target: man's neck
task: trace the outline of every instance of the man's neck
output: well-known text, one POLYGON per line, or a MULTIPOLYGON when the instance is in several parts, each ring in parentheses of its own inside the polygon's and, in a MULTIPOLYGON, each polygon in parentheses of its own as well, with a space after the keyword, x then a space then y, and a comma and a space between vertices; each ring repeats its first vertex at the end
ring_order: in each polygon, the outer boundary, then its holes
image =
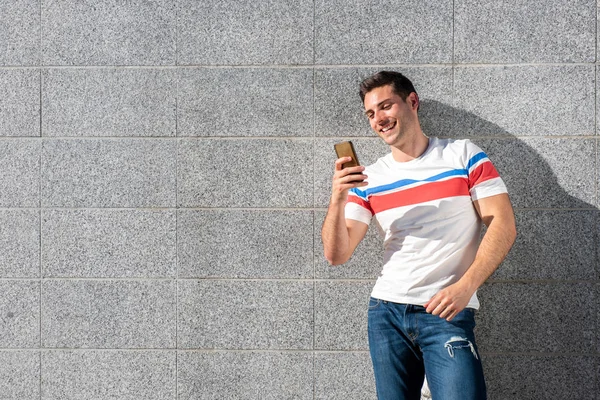
POLYGON ((419 132, 415 132, 415 134, 411 135, 411 138, 400 144, 394 146, 390 146, 393 158, 398 162, 407 162, 415 159, 419 157, 427 150, 429 143, 429 138, 423 134, 423 132, 419 130, 419 132))

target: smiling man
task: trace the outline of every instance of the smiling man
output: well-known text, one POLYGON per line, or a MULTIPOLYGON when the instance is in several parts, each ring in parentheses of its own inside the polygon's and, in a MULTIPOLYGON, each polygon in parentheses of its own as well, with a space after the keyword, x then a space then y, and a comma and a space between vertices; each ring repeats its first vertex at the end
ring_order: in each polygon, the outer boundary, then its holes
POLYGON ((381 273, 371 293, 368 315, 368 333, 378 398, 382 400, 419 399, 425 373, 434 400, 466 400, 487 398, 481 362, 473 334, 475 310, 479 308, 476 291, 497 268, 511 248, 516 236, 514 215, 505 185, 487 155, 469 140, 438 139, 424 135, 418 118, 419 98, 410 80, 398 72, 381 71, 361 83, 360 94, 370 126, 392 151, 372 165, 343 168, 349 157, 336 160, 329 208, 322 229, 325 256, 332 265, 346 263, 362 240, 373 217, 383 235, 384 259, 381 273), (480 242, 481 223, 488 227, 480 242))

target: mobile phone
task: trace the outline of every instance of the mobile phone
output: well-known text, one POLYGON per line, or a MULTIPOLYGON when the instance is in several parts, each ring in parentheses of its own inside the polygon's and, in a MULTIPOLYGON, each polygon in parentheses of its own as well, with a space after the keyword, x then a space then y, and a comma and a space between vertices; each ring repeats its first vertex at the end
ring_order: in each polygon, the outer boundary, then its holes
POLYGON ((352 157, 352 160, 343 164, 342 168, 352 167, 359 166, 360 164, 357 157, 354 147, 351 141, 344 141, 334 145, 335 150, 338 158, 347 157, 352 157))

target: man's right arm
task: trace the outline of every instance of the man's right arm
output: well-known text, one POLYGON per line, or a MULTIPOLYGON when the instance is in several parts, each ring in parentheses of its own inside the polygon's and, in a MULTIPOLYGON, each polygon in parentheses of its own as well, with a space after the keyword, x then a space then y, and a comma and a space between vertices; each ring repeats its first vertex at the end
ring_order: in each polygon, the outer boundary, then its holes
POLYGON ((368 229, 368 225, 362 222, 345 218, 345 207, 348 195, 348 191, 352 188, 362 187, 368 184, 363 180, 367 178, 363 173, 365 167, 361 166, 342 169, 342 164, 346 162, 350 161, 350 157, 344 157, 337 160, 335 164, 335 171, 332 184, 332 194, 327 214, 322 227, 322 237, 325 258, 333 265, 337 265, 342 264, 348 261, 358 245, 364 237, 368 229))

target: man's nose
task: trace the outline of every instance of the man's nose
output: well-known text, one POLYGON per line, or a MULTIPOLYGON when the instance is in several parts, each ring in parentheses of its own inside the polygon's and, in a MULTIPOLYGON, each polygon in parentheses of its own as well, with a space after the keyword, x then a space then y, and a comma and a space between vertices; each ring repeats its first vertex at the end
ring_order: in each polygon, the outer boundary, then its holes
POLYGON ((374 117, 374 119, 378 125, 382 125, 381 124, 386 122, 387 118, 383 112, 381 111, 376 111, 374 117))

